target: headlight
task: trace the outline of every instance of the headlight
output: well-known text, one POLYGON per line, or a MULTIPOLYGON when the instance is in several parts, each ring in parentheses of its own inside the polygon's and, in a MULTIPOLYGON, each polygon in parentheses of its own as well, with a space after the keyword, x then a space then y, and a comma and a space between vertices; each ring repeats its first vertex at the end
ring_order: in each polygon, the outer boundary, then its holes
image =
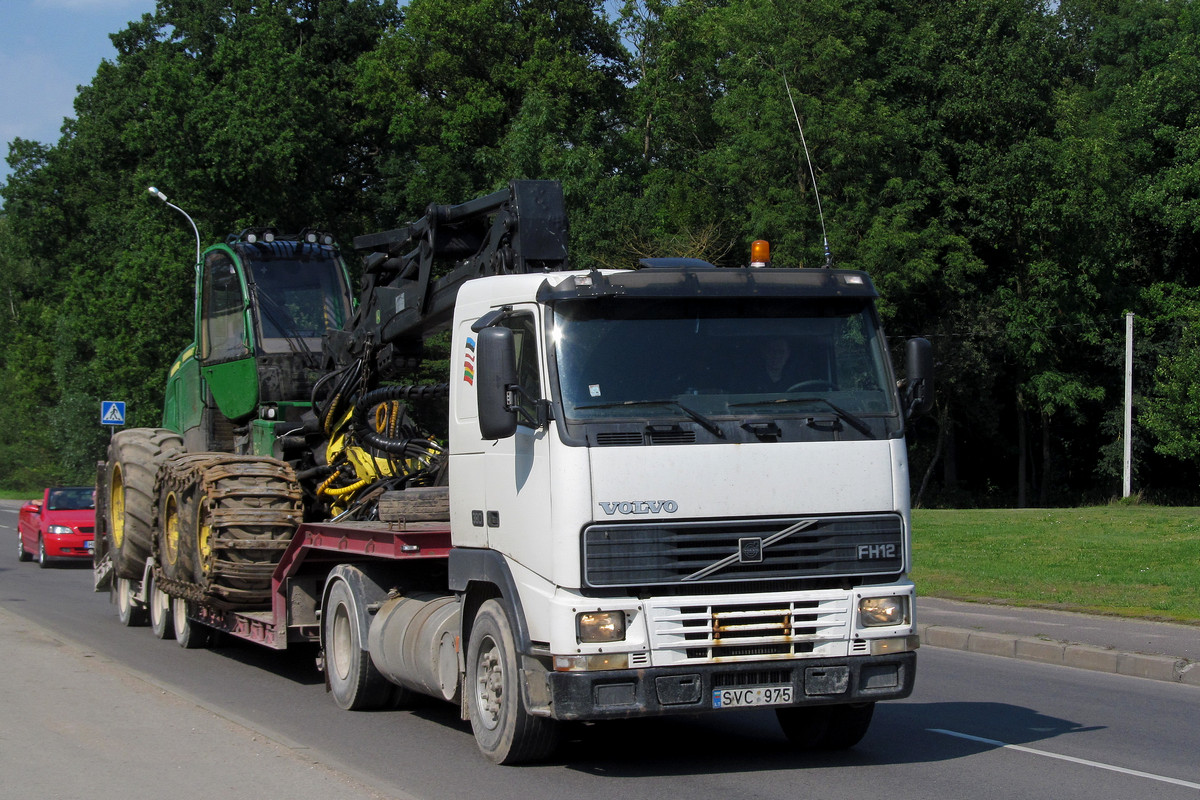
POLYGON ((73 531, 70 527, 58 525, 50 525, 47 529, 48 533, 54 535, 65 535, 73 533, 73 531))
POLYGON ((625 637, 625 613, 621 611, 598 611, 581 613, 577 615, 577 638, 580 643, 602 643, 623 641, 625 637))
POLYGON ((871 627, 894 626, 908 623, 908 604, 906 596, 889 596, 861 598, 859 605, 859 627, 871 627))

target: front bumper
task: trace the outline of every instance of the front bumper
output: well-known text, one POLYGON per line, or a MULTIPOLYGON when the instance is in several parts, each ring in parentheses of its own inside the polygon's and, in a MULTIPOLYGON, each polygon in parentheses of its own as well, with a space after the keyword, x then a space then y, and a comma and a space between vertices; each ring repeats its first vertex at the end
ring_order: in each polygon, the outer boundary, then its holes
POLYGON ((883 655, 789 661, 747 662, 588 672, 553 672, 545 674, 549 702, 538 709, 558 720, 597 720, 714 711, 714 689, 792 685, 793 706, 861 703, 904 698, 911 694, 915 678, 916 652, 883 655))

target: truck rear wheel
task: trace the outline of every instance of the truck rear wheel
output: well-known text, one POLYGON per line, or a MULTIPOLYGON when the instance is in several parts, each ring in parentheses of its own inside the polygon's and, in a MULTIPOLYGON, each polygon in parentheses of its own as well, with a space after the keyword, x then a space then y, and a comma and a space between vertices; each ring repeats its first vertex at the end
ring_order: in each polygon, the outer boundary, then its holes
POLYGON ((119 576, 113 581, 112 589, 113 599, 117 607, 118 615, 121 624, 128 627, 138 627, 146 625, 148 617, 147 610, 136 601, 133 583, 129 578, 119 576))
POLYGON ((110 537, 113 563, 117 575, 137 580, 141 578, 146 561, 151 551, 155 528, 154 503, 157 473, 160 466, 169 456, 183 448, 182 437, 165 429, 135 428, 119 431, 114 435, 108 449, 106 483, 107 532, 110 537))
POLYGON ((545 758, 554 751, 558 740, 558 725, 553 719, 531 716, 526 709, 520 688, 521 676, 512 625, 502 604, 493 598, 483 603, 476 615, 468 642, 464 697, 469 706, 470 723, 478 746, 485 757, 496 764, 516 764, 545 758))
POLYGON ((149 594, 149 609, 150 625, 155 636, 160 639, 173 638, 173 629, 171 609, 171 598, 159 588, 158 581, 151 578, 149 594))
POLYGON ((873 715, 874 703, 782 708, 776 710, 776 715, 782 729, 792 744, 802 749, 840 750, 848 749, 858 744, 868 731, 873 715))
POLYGON ((324 663, 324 670, 330 692, 339 707, 348 710, 362 710, 387 707, 393 704, 393 698, 402 690, 382 676, 372 662, 361 635, 364 625, 364 604, 345 580, 337 579, 330 587, 322 612, 324 663))
POLYGON ((171 617, 177 643, 185 649, 197 649, 206 647, 211 643, 213 636, 213 631, 208 627, 189 618, 189 602, 179 597, 170 598, 171 617))

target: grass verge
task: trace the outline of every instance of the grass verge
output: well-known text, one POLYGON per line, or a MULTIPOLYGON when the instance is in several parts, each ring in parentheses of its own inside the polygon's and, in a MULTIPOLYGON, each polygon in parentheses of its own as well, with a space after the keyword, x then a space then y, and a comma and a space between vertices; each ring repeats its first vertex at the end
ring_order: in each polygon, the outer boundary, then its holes
POLYGON ((1200 624, 1200 508, 1113 505, 1074 509, 983 510, 914 510, 914 579, 920 595, 1041 607, 1200 624))

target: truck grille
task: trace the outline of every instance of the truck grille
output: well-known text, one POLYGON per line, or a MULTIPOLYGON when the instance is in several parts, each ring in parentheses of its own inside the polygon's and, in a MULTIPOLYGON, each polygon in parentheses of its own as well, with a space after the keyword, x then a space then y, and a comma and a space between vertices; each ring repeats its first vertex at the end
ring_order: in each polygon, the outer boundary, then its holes
POLYGON ((826 599, 692 605, 663 605, 649 607, 651 645, 658 663, 677 662, 762 660, 844 655, 849 632, 849 599, 843 595, 826 599))
POLYGON ((779 518, 761 520, 633 523, 589 526, 583 533, 584 583, 591 588, 684 586, 718 583, 836 577, 897 576, 903 571, 904 548, 902 519, 894 513, 847 517, 779 518))

